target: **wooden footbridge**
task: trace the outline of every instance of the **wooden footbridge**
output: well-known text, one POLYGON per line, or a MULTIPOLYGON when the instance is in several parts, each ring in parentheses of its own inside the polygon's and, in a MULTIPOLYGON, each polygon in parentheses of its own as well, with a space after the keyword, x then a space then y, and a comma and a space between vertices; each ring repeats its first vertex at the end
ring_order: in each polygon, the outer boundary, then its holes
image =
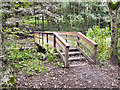
POLYGON ((55 48, 56 48, 61 57, 64 61, 65 63, 65 67, 69 67, 70 66, 69 63, 71 61, 85 59, 92 63, 96 63, 97 53, 97 48, 98 44, 91 40, 80 32, 58 32, 42 31, 44 32, 40 31, 35 31, 34 34, 34 38, 36 43, 40 44, 42 46, 46 44, 47 43, 48 43, 50 47, 55 48))

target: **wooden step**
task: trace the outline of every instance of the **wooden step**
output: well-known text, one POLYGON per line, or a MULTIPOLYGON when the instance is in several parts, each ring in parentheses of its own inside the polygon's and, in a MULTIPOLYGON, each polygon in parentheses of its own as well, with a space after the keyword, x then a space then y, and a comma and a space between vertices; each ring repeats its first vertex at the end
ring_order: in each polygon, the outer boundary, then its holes
POLYGON ((69 51, 80 51, 76 48, 69 48, 69 51))
POLYGON ((67 60, 70 61, 82 60, 85 60, 85 57, 71 57, 67 60))
MULTIPOLYGON (((68 52, 68 55, 78 55, 82 54, 78 51, 73 51, 75 52, 68 52)), ((61 53, 64 55, 65 55, 65 53, 61 53)))
POLYGON ((72 64, 68 66, 72 68, 73 67, 78 67, 85 66, 87 64, 85 63, 82 63, 78 64, 72 64))

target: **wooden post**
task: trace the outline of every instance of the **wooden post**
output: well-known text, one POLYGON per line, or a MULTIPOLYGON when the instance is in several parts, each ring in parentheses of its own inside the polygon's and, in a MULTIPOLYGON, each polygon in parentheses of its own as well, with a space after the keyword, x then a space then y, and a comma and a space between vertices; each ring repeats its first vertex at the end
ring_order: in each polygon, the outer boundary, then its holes
POLYGON ((67 34, 66 36, 66 43, 67 41, 67 34))
POLYGON ((44 41, 43 36, 43 32, 42 34, 42 46, 44 43, 43 39, 44 41))
POLYGON ((69 50, 69 47, 65 47, 65 67, 68 68, 69 67, 68 58, 69 58, 68 54, 69 50))
POLYGON ((54 41, 53 39, 54 47, 55 49, 56 47, 56 37, 53 33, 53 37, 54 41))
POLYGON ((39 46, 40 44, 40 32, 39 34, 39 46))
MULTIPOLYGON (((77 41, 77 45, 79 48, 79 43, 77 41)), ((80 39, 77 35, 77 39, 79 40, 80 39)))
POLYGON ((97 46, 94 46, 94 56, 93 57, 95 65, 97 62, 96 63, 97 53, 97 46))
POLYGON ((47 44, 48 42, 48 34, 46 34, 47 44))

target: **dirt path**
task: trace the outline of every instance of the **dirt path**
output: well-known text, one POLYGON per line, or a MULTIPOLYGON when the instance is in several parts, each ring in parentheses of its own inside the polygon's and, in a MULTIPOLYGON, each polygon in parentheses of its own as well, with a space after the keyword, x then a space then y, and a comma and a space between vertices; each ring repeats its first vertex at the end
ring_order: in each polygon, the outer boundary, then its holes
POLYGON ((48 71, 43 73, 36 73, 36 74, 32 76, 28 76, 25 74, 16 73, 17 76, 16 77, 17 83, 19 88, 117 88, 118 86, 118 82, 117 78, 118 76, 117 66, 113 66, 107 65, 99 67, 95 67, 94 65, 90 65, 87 61, 80 61, 78 62, 80 66, 76 67, 68 68, 62 68, 55 66, 52 64, 48 63, 45 61, 43 62, 45 67, 48 68, 48 71))

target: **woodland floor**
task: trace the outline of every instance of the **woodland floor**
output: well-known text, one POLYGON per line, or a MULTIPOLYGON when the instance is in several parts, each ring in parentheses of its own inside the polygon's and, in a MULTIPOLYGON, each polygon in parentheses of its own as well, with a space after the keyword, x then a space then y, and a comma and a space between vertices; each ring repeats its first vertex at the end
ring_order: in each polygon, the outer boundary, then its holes
POLYGON ((88 62, 84 61, 82 61, 78 62, 82 65, 76 67, 68 68, 62 68, 55 66, 52 64, 48 63, 45 61, 43 62, 45 67, 48 68, 48 71, 43 73, 36 73, 36 74, 32 76, 28 76, 27 74, 23 74, 19 72, 20 73, 16 73, 16 77, 17 83, 19 88, 117 88, 118 86, 118 82, 117 78, 118 74, 117 67, 115 66, 106 65, 101 67, 96 67, 93 65, 89 65, 88 62))
POLYGON ((67 68, 63 68, 56 66, 53 64, 46 61, 42 61, 43 65, 47 68, 47 71, 42 73, 37 73, 31 76, 29 76, 20 72, 15 73, 16 75, 16 81, 18 88, 118 88, 118 84, 119 82, 117 78, 118 76, 118 66, 112 66, 107 63, 107 62, 103 65, 99 66, 90 64, 87 60, 83 61, 80 61, 72 62, 80 65, 78 66, 67 68))

